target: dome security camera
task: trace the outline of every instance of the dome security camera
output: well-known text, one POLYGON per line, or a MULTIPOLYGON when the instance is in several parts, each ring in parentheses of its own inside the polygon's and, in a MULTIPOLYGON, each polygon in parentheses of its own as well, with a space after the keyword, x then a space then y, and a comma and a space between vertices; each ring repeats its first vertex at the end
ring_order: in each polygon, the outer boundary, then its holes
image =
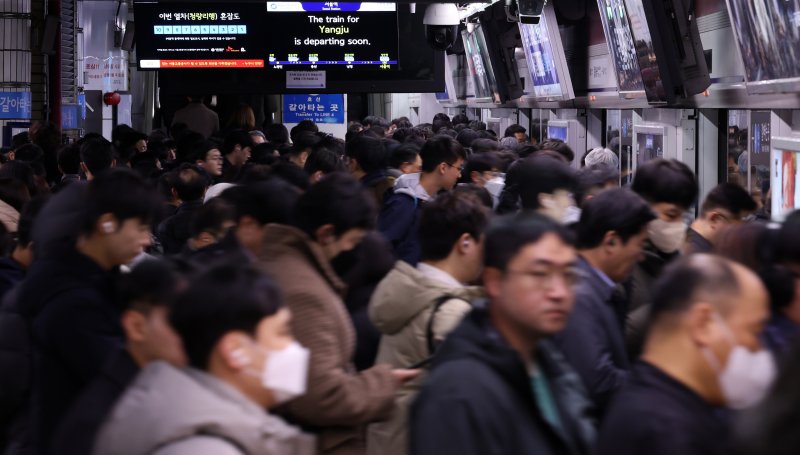
POLYGON ((458 35, 458 27, 460 23, 460 19, 458 10, 455 4, 437 3, 439 4, 430 4, 426 9, 423 21, 425 25, 425 33, 427 42, 434 50, 444 51, 448 49, 456 42, 458 35))

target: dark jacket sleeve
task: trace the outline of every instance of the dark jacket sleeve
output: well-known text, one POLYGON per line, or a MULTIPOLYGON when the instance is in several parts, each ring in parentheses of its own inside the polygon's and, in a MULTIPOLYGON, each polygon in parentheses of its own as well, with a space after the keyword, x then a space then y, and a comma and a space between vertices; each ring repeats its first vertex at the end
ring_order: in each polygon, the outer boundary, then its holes
POLYGON ((48 303, 47 307, 35 320, 33 329, 37 338, 45 343, 47 349, 55 354, 67 369, 83 383, 87 383, 96 376, 116 352, 123 347, 122 335, 117 314, 108 302, 102 300, 99 296, 80 290, 72 290, 61 294, 48 303))
POLYGON ((500 447, 493 445, 494 436, 488 433, 492 430, 485 425, 482 425, 479 417, 467 398, 448 396, 437 397, 430 394, 417 400, 413 405, 410 423, 410 455, 484 455, 498 453, 500 447))
POLYGON ((596 308, 591 308, 599 302, 592 302, 593 297, 580 292, 576 296, 576 303, 565 330, 557 336, 555 340, 570 364, 580 376, 597 408, 601 410, 605 409, 610 398, 627 380, 628 372, 614 362, 608 335, 609 330, 619 330, 614 327, 607 327, 604 319, 597 314, 596 308))
POLYGON ((396 257, 413 265, 419 260, 419 247, 416 229, 418 204, 422 202, 403 194, 394 194, 387 199, 378 219, 378 229, 391 244, 396 257))

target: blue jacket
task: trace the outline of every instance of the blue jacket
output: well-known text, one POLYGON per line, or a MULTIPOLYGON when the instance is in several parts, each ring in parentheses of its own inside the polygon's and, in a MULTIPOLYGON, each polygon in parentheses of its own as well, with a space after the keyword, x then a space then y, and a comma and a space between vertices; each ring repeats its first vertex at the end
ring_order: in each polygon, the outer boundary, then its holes
POLYGON ((611 396, 626 382, 630 366, 624 342, 624 330, 610 302, 614 288, 600 276, 586 260, 580 257, 578 263, 579 278, 575 288, 575 305, 566 328, 554 338, 567 360, 577 372, 583 381, 600 415, 602 415, 611 396))
POLYGON ((386 199, 378 220, 378 229, 391 244, 396 258, 415 266, 420 260, 420 248, 418 236, 419 212, 422 206, 432 198, 419 183, 420 174, 406 174, 397 179, 393 191, 386 199))

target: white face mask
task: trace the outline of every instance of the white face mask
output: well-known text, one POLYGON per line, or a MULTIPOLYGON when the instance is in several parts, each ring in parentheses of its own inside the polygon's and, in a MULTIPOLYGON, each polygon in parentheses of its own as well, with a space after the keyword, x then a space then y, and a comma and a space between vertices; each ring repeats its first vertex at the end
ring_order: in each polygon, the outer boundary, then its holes
POLYGON ((664 253, 674 253, 683 246, 686 238, 687 225, 682 221, 669 222, 659 219, 655 219, 649 223, 648 228, 649 239, 657 249, 664 253))
POLYGON ((571 194, 546 195, 540 200, 541 207, 541 212, 545 215, 563 224, 570 224, 578 221, 580 217, 580 209, 574 203, 574 198, 571 194))
POLYGON ((264 387, 272 392, 276 406, 305 394, 306 390, 310 351, 295 341, 282 350, 269 350, 258 347, 265 355, 264 367, 258 375, 264 387))
POLYGON ((737 344, 730 329, 721 317, 716 314, 716 319, 724 326, 730 343, 733 347, 729 355, 727 363, 723 369, 719 361, 712 351, 704 347, 703 352, 707 360, 718 376, 720 386, 728 407, 737 410, 748 408, 760 402, 767 394, 777 374, 774 358, 768 350, 762 349, 756 352, 752 352, 745 347, 737 344))

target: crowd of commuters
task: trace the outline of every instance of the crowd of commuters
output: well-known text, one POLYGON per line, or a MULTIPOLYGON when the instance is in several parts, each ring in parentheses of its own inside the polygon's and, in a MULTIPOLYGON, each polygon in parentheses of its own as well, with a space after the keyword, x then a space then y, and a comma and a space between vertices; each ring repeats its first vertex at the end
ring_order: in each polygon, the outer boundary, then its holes
POLYGON ((561 140, 531 137, 523 126, 511 125, 500 138, 479 121, 437 114, 429 125, 371 116, 349 126, 345 139, 323 134, 312 121, 256 129, 253 112, 243 105, 224 126, 200 97, 190 97, 169 130, 145 135, 123 125, 115 128, 110 141, 94 133, 61 148, 52 125, 38 125, 15 138, 0 167, 0 442, 4 454, 158 455, 219 454, 433 454, 788 454, 800 451, 792 425, 797 422, 800 330, 800 212, 791 213, 782 224, 761 222, 752 216, 759 206, 747 190, 725 182, 702 196, 691 168, 675 160, 656 159, 639 166, 627 186, 616 151, 594 148, 581 159, 561 140))

